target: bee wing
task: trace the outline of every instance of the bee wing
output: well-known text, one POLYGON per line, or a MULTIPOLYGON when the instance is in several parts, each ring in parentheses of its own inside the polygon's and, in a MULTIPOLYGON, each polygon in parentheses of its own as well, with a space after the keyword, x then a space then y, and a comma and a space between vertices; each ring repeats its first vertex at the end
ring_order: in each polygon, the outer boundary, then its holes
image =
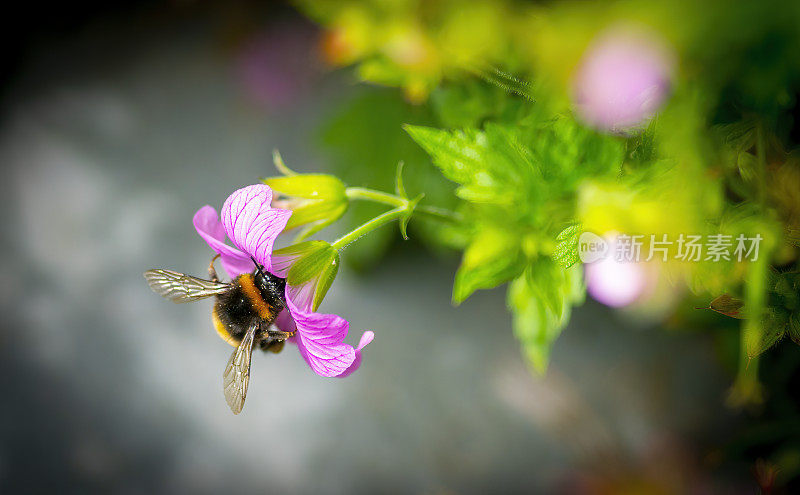
POLYGON ((258 327, 258 323, 253 323, 249 328, 237 349, 232 354, 228 362, 223 375, 223 379, 224 393, 226 401, 234 414, 239 414, 243 408, 249 383, 251 358, 255 334, 258 327))
POLYGON ((171 300, 176 303, 183 303, 190 302, 224 293, 229 288, 228 284, 206 280, 170 270, 162 269, 155 269, 144 272, 144 276, 153 291, 162 296, 171 300))

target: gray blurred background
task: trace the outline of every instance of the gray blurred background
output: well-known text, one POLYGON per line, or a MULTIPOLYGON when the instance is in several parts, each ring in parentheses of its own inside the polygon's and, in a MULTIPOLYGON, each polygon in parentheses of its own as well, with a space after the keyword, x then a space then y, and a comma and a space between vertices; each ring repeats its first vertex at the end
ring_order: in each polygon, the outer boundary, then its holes
POLYGON ((218 11, 176 6, 166 15, 149 17, 147 9, 116 10, 30 36, 4 81, 0 155, 3 174, 2 279, 0 492, 113 492, 410 493, 602 492, 605 487, 661 487, 667 492, 753 491, 746 471, 735 474, 717 468, 714 448, 739 419, 722 405, 731 377, 715 363, 711 343, 702 336, 665 332, 589 302, 579 309, 555 346, 548 375, 537 379, 528 374, 511 331, 502 290, 480 292, 455 309, 449 298, 458 258, 431 254, 415 243, 397 243, 374 269, 358 275, 344 267, 322 307, 351 321, 350 344, 366 329, 376 331, 359 371, 345 380, 316 377, 291 345, 280 355, 255 354, 248 402, 241 416, 232 416, 222 396, 221 374, 231 349, 216 336, 210 321, 211 301, 175 306, 151 293, 140 274, 147 268, 162 267, 202 275, 212 253, 190 225, 193 213, 205 203, 219 207, 230 192, 272 173, 271 151, 278 147, 289 165, 302 171, 324 171, 329 166, 315 136, 325 119, 358 93, 376 90, 354 83, 349 72, 328 72, 314 60, 315 29, 285 7, 270 7, 248 21, 257 25, 245 39, 229 39, 218 11))

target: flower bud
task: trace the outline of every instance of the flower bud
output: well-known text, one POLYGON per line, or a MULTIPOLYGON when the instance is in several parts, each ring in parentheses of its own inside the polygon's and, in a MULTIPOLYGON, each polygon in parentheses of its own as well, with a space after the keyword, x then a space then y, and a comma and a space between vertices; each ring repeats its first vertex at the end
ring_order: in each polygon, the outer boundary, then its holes
POLYGON ((263 179, 264 183, 271 187, 275 194, 272 201, 272 207, 293 210, 286 228, 290 229, 305 226, 304 230, 297 238, 301 240, 329 225, 341 217, 348 208, 348 200, 345 192, 346 186, 335 176, 323 174, 298 174, 294 175, 274 177, 263 179))

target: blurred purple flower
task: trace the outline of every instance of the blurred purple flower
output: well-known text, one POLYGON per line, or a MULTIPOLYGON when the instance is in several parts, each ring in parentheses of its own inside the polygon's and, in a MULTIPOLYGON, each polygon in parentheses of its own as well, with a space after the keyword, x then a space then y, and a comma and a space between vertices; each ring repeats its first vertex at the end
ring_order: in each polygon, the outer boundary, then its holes
POLYGON ((248 96, 264 107, 283 107, 294 103, 302 92, 308 89, 314 75, 321 72, 321 64, 316 55, 316 35, 311 29, 301 24, 277 24, 269 27, 268 31, 255 36, 246 43, 239 54, 237 62, 237 72, 238 78, 248 96))
POLYGON ((597 38, 584 55, 573 80, 573 99, 578 115, 587 123, 600 129, 613 132, 623 132, 646 122, 664 102, 670 90, 674 59, 672 53, 654 36, 645 32, 618 28, 597 38))
MULTIPOLYGON (((277 276, 285 277, 290 264, 281 262, 273 265, 272 250, 275 240, 284 229, 292 211, 271 208, 272 190, 265 184, 256 184, 237 190, 227 198, 221 211, 221 222, 213 206, 204 206, 195 214, 193 222, 198 233, 220 257, 224 268, 231 278, 255 270, 251 256, 268 271, 277 276), (225 244, 226 237, 230 238, 235 247, 225 244)), ((360 364, 357 350, 344 342, 349 326, 348 322, 337 315, 311 312, 311 298, 306 286, 292 287, 287 284, 285 294, 287 306, 277 318, 276 324, 281 330, 297 334, 288 341, 296 343, 301 355, 318 375, 329 377, 352 373, 360 364)), ((366 333, 358 350, 368 343, 371 339, 364 343, 366 333)))
POLYGON ((588 293, 596 300, 608 306, 617 308, 626 306, 636 301, 644 294, 648 282, 644 267, 638 262, 617 260, 615 255, 616 249, 615 237, 606 238, 610 248, 607 255, 602 259, 584 265, 586 285, 588 293))

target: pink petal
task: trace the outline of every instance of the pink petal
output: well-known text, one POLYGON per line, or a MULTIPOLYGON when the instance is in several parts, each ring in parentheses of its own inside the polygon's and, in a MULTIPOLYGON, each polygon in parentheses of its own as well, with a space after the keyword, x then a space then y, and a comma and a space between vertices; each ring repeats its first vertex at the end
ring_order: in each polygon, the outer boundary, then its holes
POLYGON ((331 377, 339 375, 349 368, 355 359, 356 353, 352 346, 344 343, 344 339, 347 334, 349 325, 347 321, 337 315, 316 313, 303 311, 296 307, 291 299, 287 299, 287 306, 296 325, 297 331, 295 341, 301 354, 313 371, 322 376, 331 377))
POLYGON ((291 286, 287 284, 285 290, 285 294, 286 298, 292 300, 295 306, 303 311, 310 312, 312 311, 312 307, 315 287, 316 288, 317 278, 313 278, 308 281, 297 286, 291 286))
POLYGON ((374 340, 374 331, 367 331, 363 333, 358 346, 357 345, 356 351, 361 351, 363 348, 374 340))
POLYGON ((221 212, 221 218, 224 229, 228 236, 236 246, 253 257, 268 270, 272 272, 271 263, 271 255, 274 241, 284 229, 292 211, 271 208, 272 191, 266 184, 256 184, 239 189, 229 196, 223 205, 221 212))
POLYGON ((206 205, 198 210, 193 217, 193 223, 198 233, 216 253, 220 254, 222 264, 229 277, 233 278, 243 273, 253 272, 254 266, 248 255, 237 249, 225 244, 225 231, 216 211, 212 206, 206 205))
POLYGON ((290 255, 276 255, 273 253, 271 260, 271 265, 270 272, 275 275, 282 278, 287 278, 288 272, 295 260, 296 260, 303 254, 299 253, 290 255))
POLYGON ((244 273, 252 273, 255 267, 250 258, 245 255, 243 258, 236 258, 226 255, 221 255, 220 259, 222 267, 229 276, 232 279, 244 273))
POLYGON ((193 218, 193 223, 196 229, 201 236, 208 241, 210 239, 224 244, 226 237, 224 228, 220 221, 216 211, 212 206, 207 205, 200 208, 195 214, 193 218))
POLYGON ((371 331, 367 331, 363 333, 358 346, 355 350, 355 359, 351 365, 343 372, 336 377, 341 378, 346 377, 350 375, 354 372, 360 367, 362 358, 360 351, 374 339, 374 332, 371 331))
MULTIPOLYGON (((290 333, 296 331, 296 326, 290 314, 288 309, 283 309, 279 314, 276 319, 275 324, 279 330, 290 333)), ((294 337, 288 340, 294 343, 294 337)))

